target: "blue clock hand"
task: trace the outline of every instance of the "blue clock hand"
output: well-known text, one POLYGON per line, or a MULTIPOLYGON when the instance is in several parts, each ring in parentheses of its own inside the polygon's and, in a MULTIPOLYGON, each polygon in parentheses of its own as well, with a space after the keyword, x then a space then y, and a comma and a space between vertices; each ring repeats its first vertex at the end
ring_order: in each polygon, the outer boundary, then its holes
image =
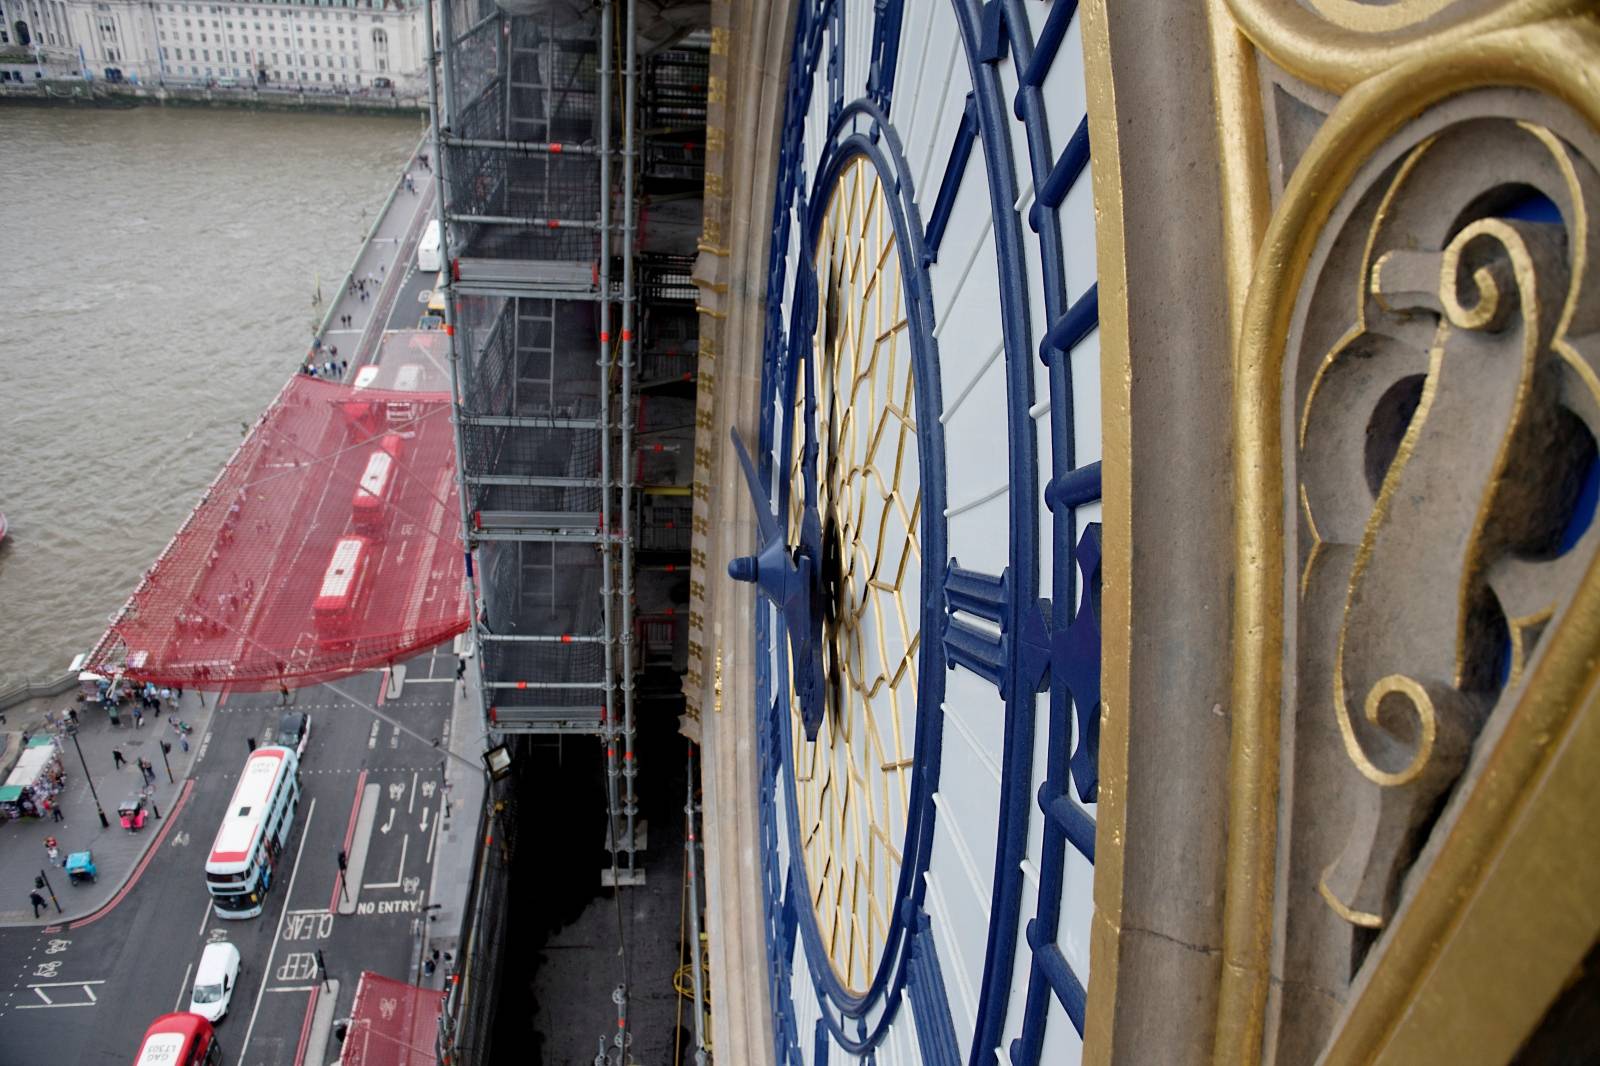
MULTIPOLYGON (((770 512, 756 469, 736 428, 730 431, 756 512, 761 543, 756 555, 734 558, 727 569, 732 579, 755 583, 758 589, 779 608, 789 634, 795 686, 808 739, 814 740, 821 721, 823 705, 823 680, 820 650, 820 614, 815 608, 818 595, 816 565, 803 548, 792 549, 786 542, 776 516, 770 512)), ((807 517, 815 523, 814 510, 807 517)))

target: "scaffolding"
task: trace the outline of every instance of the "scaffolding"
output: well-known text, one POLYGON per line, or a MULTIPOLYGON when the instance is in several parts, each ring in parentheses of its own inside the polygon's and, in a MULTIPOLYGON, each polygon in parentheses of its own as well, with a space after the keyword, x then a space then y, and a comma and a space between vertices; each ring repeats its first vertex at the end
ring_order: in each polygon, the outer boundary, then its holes
POLYGON ((672 663, 676 641, 664 637, 658 615, 674 613, 656 592, 644 623, 635 618, 637 547, 653 574, 687 563, 687 440, 663 439, 653 418, 682 419, 682 391, 693 393, 696 343, 691 257, 641 246, 639 196, 694 197, 703 172, 706 50, 694 41, 640 59, 631 2, 608 0, 593 6, 519 0, 514 14, 485 0, 442 0, 434 94, 436 167, 447 263, 447 311, 464 527, 486 729, 499 734, 592 734, 604 742, 611 799, 619 823, 608 836, 615 860, 609 883, 634 883, 642 874, 636 857, 635 673, 672 663))
POLYGON ((686 632, 676 606, 687 599, 697 321, 690 273, 700 214, 709 34, 701 30, 641 57, 634 0, 440 0, 430 81, 437 201, 440 205, 459 495, 484 729, 494 738, 557 734, 595 737, 604 754, 610 822, 605 886, 640 885, 645 834, 637 815, 636 704, 649 704, 687 661, 686 632), (652 198, 650 231, 639 227, 644 198, 652 198))

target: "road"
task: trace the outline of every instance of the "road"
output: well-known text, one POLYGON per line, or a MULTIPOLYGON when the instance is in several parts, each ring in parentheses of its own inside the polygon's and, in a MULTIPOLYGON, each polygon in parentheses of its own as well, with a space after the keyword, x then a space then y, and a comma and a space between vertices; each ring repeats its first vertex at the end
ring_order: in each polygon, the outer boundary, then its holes
MULTIPOLYGON (((231 695, 214 715, 194 770, 192 789, 176 811, 152 828, 166 834, 128 890, 101 913, 68 925, 0 929, 0 1064, 131 1062, 146 1025, 158 1014, 186 1007, 192 970, 207 942, 234 942, 244 958, 241 978, 218 1034, 229 1063, 286 1066, 306 1061, 319 949, 340 989, 335 1018, 347 1015, 361 969, 412 981, 441 805, 442 754, 346 700, 333 687, 375 703, 386 678, 374 672, 298 692, 295 709, 309 711, 313 727, 302 765, 301 811, 262 915, 249 920, 219 920, 210 906, 201 868, 249 748, 247 738, 269 741, 279 715, 277 693, 231 695), (337 853, 358 850, 356 815, 362 794, 378 786, 365 866, 355 892, 356 913, 338 914, 337 853)), ((402 696, 385 702, 382 710, 425 737, 439 737, 450 717, 456 659, 447 644, 408 662, 402 696)), ((330 1039, 324 1062, 338 1053, 330 1039)))

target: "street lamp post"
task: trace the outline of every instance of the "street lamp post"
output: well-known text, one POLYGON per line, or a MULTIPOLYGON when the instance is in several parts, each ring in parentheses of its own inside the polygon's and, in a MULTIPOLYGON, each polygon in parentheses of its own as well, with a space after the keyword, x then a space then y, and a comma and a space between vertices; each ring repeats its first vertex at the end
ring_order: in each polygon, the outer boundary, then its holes
POLYGON ((161 740, 160 746, 163 757, 164 765, 169 778, 169 783, 175 783, 175 779, 170 767, 170 763, 168 756, 171 749, 171 744, 165 740, 161 740))
POLYGON ((86 779, 93 797, 103 829, 109 827, 109 821, 102 807, 81 749, 76 730, 72 730, 70 734, 84 770, 86 779))

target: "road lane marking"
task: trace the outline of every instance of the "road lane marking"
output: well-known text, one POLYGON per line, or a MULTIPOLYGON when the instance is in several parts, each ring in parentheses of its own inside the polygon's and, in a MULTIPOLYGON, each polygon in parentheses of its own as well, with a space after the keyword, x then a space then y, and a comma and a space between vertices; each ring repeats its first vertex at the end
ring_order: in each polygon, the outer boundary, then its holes
POLYGON ((359 813, 351 838, 352 842, 347 851, 347 869, 344 873, 343 884, 345 891, 337 892, 340 884, 336 884, 337 913, 352 914, 359 899, 367 857, 371 843, 376 810, 381 798, 382 786, 376 783, 366 783, 361 791, 359 813))
POLYGON ((393 882, 375 883, 363 883, 363 890, 395 888, 400 888, 404 880, 404 873, 409 837, 409 832, 402 836, 402 847, 399 865, 399 871, 396 878, 393 882))
POLYGON ((429 842, 426 855, 426 864, 431 866, 433 859, 435 846, 439 829, 439 824, 441 819, 435 819, 433 829, 429 837, 429 842))
POLYGON ((185 993, 189 987, 189 980, 193 967, 192 960, 188 965, 181 983, 177 999, 172 1010, 176 1013, 182 1011, 185 997, 185 993))
MULTIPOLYGON (((361 805, 368 772, 364 768, 358 775, 350 814, 342 847, 348 861, 351 845, 361 805)), ((340 882, 346 876, 343 871, 336 871, 332 894, 328 908, 330 914, 334 913, 340 894, 340 882)), ((377 722, 374 722, 372 738, 376 737, 377 722)), ((369 748, 373 745, 369 740, 369 748)))
POLYGON ((38 996, 41 1002, 37 1003, 18 1004, 15 1009, 38 1009, 84 1007, 97 1005, 98 1000, 91 986, 106 984, 106 980, 92 980, 88 981, 47 982, 25 985, 38 996), (57 1002, 44 992, 45 988, 79 988, 87 998, 87 1001, 57 1002))
POLYGON ((317 985, 295 985, 291 986, 278 986, 266 990, 273 993, 283 993, 304 992, 309 991, 318 987, 317 985))
POLYGON ((244 1039, 240 1045, 238 1059, 241 1063, 245 1061, 245 1052, 249 1044, 262 1000, 271 972, 278 945, 282 937, 284 921, 288 911, 287 903, 292 897, 294 885, 300 868, 300 860, 309 836, 309 829, 317 801, 315 796, 308 807, 302 830, 302 834, 284 897, 284 910, 280 912, 278 927, 274 935, 268 959, 261 972, 261 983, 244 1039))
POLYGON ((306 1012, 294 1060, 294 1066, 303 1066, 307 1045, 315 1014, 315 1010, 321 986, 312 986, 308 1001, 306 1012))
POLYGON ((414 807, 416 795, 418 778, 418 773, 414 770, 413 773, 408 800, 408 815, 414 812, 414 807))

